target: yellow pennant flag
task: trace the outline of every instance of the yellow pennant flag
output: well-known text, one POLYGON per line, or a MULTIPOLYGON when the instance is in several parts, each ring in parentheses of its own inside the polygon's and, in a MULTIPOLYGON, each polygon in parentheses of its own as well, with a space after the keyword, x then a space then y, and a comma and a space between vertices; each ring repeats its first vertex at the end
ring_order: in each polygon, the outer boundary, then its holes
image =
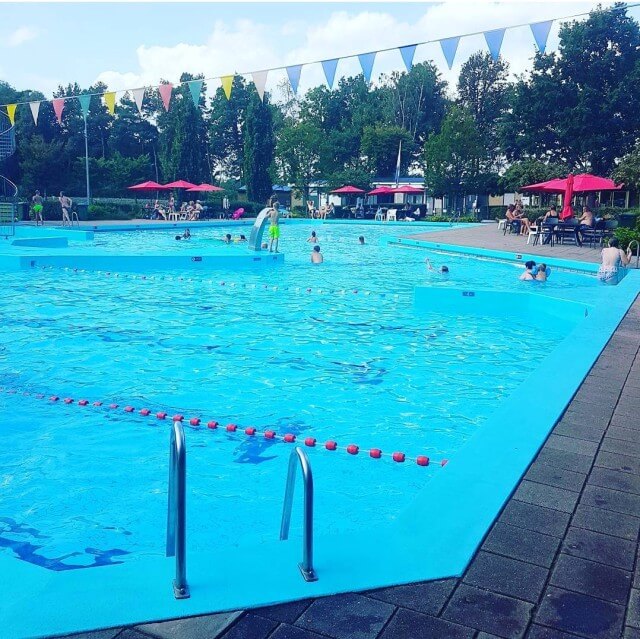
POLYGON ((15 115, 17 104, 9 104, 7 105, 6 106, 7 110, 7 114, 12 125, 16 124, 15 123, 15 115))
POLYGON ((230 98, 232 87, 234 76, 230 75, 231 76, 225 76, 221 77, 222 87, 227 98, 229 100, 230 98))
POLYGON ((103 94, 103 98, 110 114, 114 115, 115 108, 116 92, 108 92, 103 94))

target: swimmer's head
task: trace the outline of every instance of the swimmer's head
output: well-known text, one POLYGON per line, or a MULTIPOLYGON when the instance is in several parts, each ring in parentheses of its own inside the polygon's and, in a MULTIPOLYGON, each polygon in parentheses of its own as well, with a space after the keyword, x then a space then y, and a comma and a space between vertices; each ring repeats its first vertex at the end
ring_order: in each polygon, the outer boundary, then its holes
POLYGON ((226 236, 225 236, 228 241, 230 241, 232 236, 230 235, 232 234, 227 233, 226 236))
POLYGON ((535 268, 536 264, 535 262, 536 261, 530 260, 525 263, 525 268, 530 271, 531 271, 535 268))
POLYGON ((178 235, 176 235, 175 238, 175 240, 181 240, 182 238, 182 236, 178 235))
POLYGON ((261 248, 263 249, 267 249, 268 247, 268 243, 264 242, 263 244, 262 242, 261 248))
POLYGON ((246 241, 246 238, 244 234, 241 234, 239 239, 242 241, 246 241))
POLYGON ((314 231, 311 232, 311 237, 315 237, 314 238, 316 237, 316 232, 314 231))
POLYGON ((542 263, 538 266, 538 272, 546 272, 547 268, 546 264, 542 263))
POLYGON ((449 270, 447 266, 445 265, 444 264, 441 268, 441 272, 444 273, 449 273, 449 270))
POLYGON ((618 238, 614 237, 609 240, 609 246, 611 247, 618 248, 619 246, 619 242, 618 238))
POLYGON ((360 244, 364 244, 365 243, 365 239, 364 236, 359 236, 359 242, 360 244))
POLYGON ((319 245, 315 245, 313 248, 314 251, 316 252, 320 252, 320 247, 319 245))

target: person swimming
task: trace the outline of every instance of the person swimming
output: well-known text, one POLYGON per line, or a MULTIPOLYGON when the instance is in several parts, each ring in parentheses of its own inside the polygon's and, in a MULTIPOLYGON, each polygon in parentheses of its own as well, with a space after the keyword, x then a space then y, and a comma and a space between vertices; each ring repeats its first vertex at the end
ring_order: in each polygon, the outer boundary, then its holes
POLYGON ((359 236, 358 240, 360 245, 364 245, 365 244, 365 240, 364 236, 359 236))
POLYGON ((447 266, 443 265, 437 269, 435 269, 431 263, 429 258, 426 258, 425 261, 428 270, 430 271, 448 275, 449 274, 449 270, 447 266))
POLYGON ((312 231, 310 236, 307 240, 308 243, 312 243, 316 244, 318 241, 317 235, 315 231, 312 231))
POLYGON ((230 244, 232 241, 232 237, 230 233, 227 233, 223 239, 223 242, 227 244, 230 244))
POLYGON ((313 250, 311 254, 311 262, 315 264, 318 264, 323 262, 323 257, 321 252, 320 251, 320 246, 316 244, 313 248, 313 250))

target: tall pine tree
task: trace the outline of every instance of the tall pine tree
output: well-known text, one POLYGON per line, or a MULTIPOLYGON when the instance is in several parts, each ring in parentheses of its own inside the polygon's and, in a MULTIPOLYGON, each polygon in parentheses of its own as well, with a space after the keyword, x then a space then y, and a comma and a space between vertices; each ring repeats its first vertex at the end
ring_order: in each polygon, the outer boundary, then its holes
POLYGON ((244 135, 244 172, 246 183, 248 200, 266 203, 272 192, 272 180, 270 168, 273 161, 275 148, 275 140, 273 130, 272 108, 269 104, 267 93, 261 102, 257 92, 253 92, 248 103, 244 135))

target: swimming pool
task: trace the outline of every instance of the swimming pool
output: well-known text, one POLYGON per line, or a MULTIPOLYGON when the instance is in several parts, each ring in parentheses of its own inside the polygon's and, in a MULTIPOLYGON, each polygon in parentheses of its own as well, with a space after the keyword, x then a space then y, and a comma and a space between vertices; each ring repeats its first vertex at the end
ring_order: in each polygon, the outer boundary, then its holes
MULTIPOLYGON (((202 418, 203 424, 187 430, 189 462, 189 550, 199 556, 276 541, 290 444, 243 434, 246 427, 340 443, 341 449, 307 448, 315 476, 318 543, 345 535, 358 538, 399 525, 434 485, 441 485, 468 452, 469 445, 581 322, 576 318, 560 318, 542 304, 532 315, 501 305, 496 312, 473 313, 414 309, 414 286, 451 290, 485 287, 509 293, 530 292, 532 284, 517 281, 519 270, 512 264, 480 261, 464 256, 430 254, 433 264, 448 263, 449 278, 426 271, 424 251, 400 249, 377 242, 389 228, 354 225, 316 227, 326 263, 316 267, 310 263, 309 225, 292 225, 283 228, 284 266, 249 270, 118 272, 118 255, 134 250, 203 252, 207 243, 220 248, 221 229, 202 230, 189 242, 175 242, 172 232, 145 231, 99 235, 95 246, 81 242, 68 248, 80 253, 98 250, 113 257, 109 271, 38 268, 3 275, 6 302, 0 312, 4 330, 0 338, 0 405, 11 418, 2 431, 7 443, 0 454, 4 492, 0 539, 2 561, 25 564, 36 570, 85 581, 90 573, 123 570, 163 560, 166 507, 167 422, 154 418, 157 411, 202 418), (407 453, 405 464, 367 456, 370 448, 407 453), (240 425, 237 432, 205 428, 208 420, 240 425), (419 466, 413 461, 418 454, 450 463, 419 466), (342 447, 357 443, 361 453, 349 456, 342 447)), ((555 271, 547 284, 533 285, 539 294, 560 300, 585 301, 597 309, 612 294, 591 276, 555 271)), ((134 612, 131 621, 178 614, 170 607, 134 612)), ((365 577, 343 575, 344 587, 356 589, 365 577)), ((413 577, 409 568, 394 578, 396 583, 413 577)), ((238 253, 245 248, 234 244, 222 249, 238 253)), ((269 601, 292 595, 272 592, 269 601)), ((379 586, 391 578, 383 569, 379 586)), ((326 567, 328 559, 318 552, 318 561, 326 567)), ((299 537, 298 517, 291 538, 299 537)), ((318 584, 326 584, 326 568, 318 584)))

